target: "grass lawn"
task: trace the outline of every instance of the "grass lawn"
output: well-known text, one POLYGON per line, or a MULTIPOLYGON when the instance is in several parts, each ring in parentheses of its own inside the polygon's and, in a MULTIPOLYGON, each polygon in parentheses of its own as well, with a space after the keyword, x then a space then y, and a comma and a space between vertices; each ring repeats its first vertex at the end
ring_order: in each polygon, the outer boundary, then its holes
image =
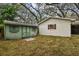
POLYGON ((36 55, 37 57, 37 55, 41 56, 39 55, 44 55, 42 56, 47 55, 45 56, 52 55, 50 56, 57 55, 79 55, 79 35, 73 35, 71 38, 61 37, 45 36, 42 36, 40 35, 34 38, 36 39, 32 41, 20 40, 0 40, 0 55, 13 56, 14 55, 15 56, 19 56, 20 54, 20 56, 24 55, 22 56, 33 55, 31 56, 36 55))

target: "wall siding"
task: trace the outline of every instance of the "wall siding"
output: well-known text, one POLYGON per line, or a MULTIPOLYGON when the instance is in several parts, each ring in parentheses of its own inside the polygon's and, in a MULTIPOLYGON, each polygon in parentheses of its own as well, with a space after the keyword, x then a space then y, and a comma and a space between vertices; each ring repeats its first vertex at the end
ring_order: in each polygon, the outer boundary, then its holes
POLYGON ((21 39, 22 38, 21 27, 19 25, 19 32, 15 33, 10 32, 9 30, 9 26, 7 24, 5 27, 5 38, 8 39, 21 39))
POLYGON ((61 20, 55 19, 51 19, 39 25, 39 34, 42 35, 48 35, 57 36, 61 36, 70 37, 71 35, 71 21, 61 20), (56 24, 56 29, 48 30, 48 24, 56 24))
POLYGON ((10 26, 9 25, 5 25, 4 30, 4 35, 5 39, 18 39, 30 37, 38 35, 37 34, 37 28, 35 28, 27 26, 18 26, 19 30, 19 32, 15 33, 10 32, 9 29, 10 26))

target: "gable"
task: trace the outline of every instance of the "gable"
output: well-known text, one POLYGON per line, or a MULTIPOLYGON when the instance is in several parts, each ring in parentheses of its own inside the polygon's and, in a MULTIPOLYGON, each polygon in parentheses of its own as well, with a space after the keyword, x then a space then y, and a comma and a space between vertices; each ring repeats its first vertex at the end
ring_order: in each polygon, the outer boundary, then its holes
POLYGON ((49 19, 55 20, 59 20, 66 21, 70 21, 71 22, 76 20, 77 19, 65 18, 54 18, 50 17, 46 19, 40 22, 39 21, 39 25, 45 22, 51 20, 49 19))
POLYGON ((70 37, 71 36, 70 32, 71 34, 71 21, 62 20, 54 19, 49 19, 49 20, 44 22, 39 25, 39 34, 42 35, 46 35, 59 36, 65 36, 70 37), (53 26, 50 26, 51 25, 53 26))
POLYGON ((56 19, 49 19, 49 20, 42 22, 44 23, 38 24, 40 25, 51 24, 62 24, 65 23, 63 24, 70 23, 72 22, 70 21, 62 20, 56 19))

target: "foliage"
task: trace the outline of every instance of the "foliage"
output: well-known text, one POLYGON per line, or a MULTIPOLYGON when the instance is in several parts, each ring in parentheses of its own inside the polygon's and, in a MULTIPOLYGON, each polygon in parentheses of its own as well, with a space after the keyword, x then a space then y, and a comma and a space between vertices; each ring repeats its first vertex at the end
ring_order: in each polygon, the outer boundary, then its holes
POLYGON ((14 20, 14 19, 16 16, 16 10, 18 10, 18 5, 14 4, 16 5, 7 5, 3 8, 1 8, 1 12, 0 13, 1 13, 0 18, 0 23, 3 23, 3 20, 14 20))
POLYGON ((21 21, 27 23, 34 23, 32 22, 37 23, 38 23, 42 20, 46 19, 50 16, 53 17, 57 16, 58 17, 65 17, 74 18, 78 20, 79 20, 79 4, 77 3, 35 3, 36 7, 31 4, 33 3, 22 3, 18 4, 8 4, 5 6, 0 5, 0 23, 2 23, 4 19, 5 20, 14 20, 15 16, 16 18, 16 13, 20 18, 17 20, 21 22, 21 21), (19 12, 16 12, 18 9, 20 5, 21 7, 19 10, 19 12))

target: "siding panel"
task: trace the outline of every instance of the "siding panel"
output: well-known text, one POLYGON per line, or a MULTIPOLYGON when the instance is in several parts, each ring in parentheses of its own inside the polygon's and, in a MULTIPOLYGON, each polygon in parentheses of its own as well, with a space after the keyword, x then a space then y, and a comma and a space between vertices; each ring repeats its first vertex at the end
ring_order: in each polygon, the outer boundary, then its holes
POLYGON ((6 25, 5 28, 5 34, 6 32, 5 37, 7 39, 21 39, 22 35, 21 37, 22 34, 21 33, 21 27, 19 27, 19 32, 15 33, 10 32, 9 30, 9 26, 6 25))
POLYGON ((42 35, 48 35, 57 36, 61 36, 70 37, 71 35, 71 22, 66 20, 61 20, 55 19, 51 19, 39 25, 39 34, 42 35), (56 31, 55 29, 49 30, 48 29, 48 25, 51 24, 56 24, 56 31))

